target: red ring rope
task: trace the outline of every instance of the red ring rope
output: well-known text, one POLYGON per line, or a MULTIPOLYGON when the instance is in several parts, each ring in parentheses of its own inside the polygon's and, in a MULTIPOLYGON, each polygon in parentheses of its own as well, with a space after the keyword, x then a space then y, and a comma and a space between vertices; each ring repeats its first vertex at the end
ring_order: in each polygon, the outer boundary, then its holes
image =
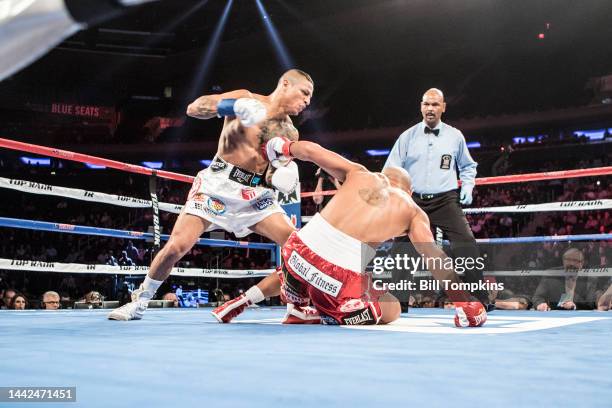
POLYGON ((152 175, 154 171, 156 175, 163 178, 192 183, 194 179, 194 177, 172 172, 160 170, 155 170, 145 167, 121 162, 84 154, 77 153, 33 144, 25 143, 7 139, 0 138, 0 147, 58 158, 67 160, 104 166, 128 172, 148 175, 152 175))
MULTIPOLYGON (((151 175, 154 171, 158 177, 190 183, 193 183, 194 177, 172 172, 160 170, 155 170, 145 167, 78 153, 0 138, 0 147, 43 155, 68 160, 105 166, 123 171, 147 175, 151 175)), ((612 175, 612 166, 608 167, 602 167, 583 169, 510 175, 504 176, 476 178, 476 185, 484 185, 514 183, 593 176, 612 175)), ((336 194, 336 190, 316 192, 305 192, 301 193, 301 197, 323 196, 336 194)))

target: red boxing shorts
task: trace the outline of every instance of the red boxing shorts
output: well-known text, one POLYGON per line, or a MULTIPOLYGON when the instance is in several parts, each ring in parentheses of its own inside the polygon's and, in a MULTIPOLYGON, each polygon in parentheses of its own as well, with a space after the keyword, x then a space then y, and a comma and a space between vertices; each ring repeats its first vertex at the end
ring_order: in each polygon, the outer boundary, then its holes
POLYGON ((360 268, 362 243, 334 228, 317 213, 305 227, 291 235, 282 250, 284 275, 282 292, 286 294, 289 301, 309 298, 313 305, 320 313, 322 322, 326 324, 356 325, 377 324, 381 317, 381 309, 377 298, 383 293, 371 291, 371 276, 357 272, 360 268))

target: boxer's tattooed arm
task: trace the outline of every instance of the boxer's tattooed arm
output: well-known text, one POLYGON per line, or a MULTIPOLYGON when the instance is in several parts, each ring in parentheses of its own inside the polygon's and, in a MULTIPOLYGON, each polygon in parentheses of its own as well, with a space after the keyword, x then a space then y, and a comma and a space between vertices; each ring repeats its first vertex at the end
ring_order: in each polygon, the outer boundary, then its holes
POLYGON ((199 119, 209 119, 217 116, 217 110, 218 98, 211 96, 202 96, 197 99, 191 104, 188 106, 187 113, 190 116, 199 119))
POLYGON ((260 125, 259 144, 262 145, 266 143, 271 139, 275 137, 284 137, 288 139, 293 141, 297 141, 299 137, 299 134, 297 130, 293 125, 290 120, 285 120, 271 119, 266 121, 260 125))
POLYGON ((389 200, 389 196, 387 192, 379 189, 373 189, 366 188, 362 189, 359 189, 359 197, 363 200, 369 205, 377 207, 384 207, 389 200))

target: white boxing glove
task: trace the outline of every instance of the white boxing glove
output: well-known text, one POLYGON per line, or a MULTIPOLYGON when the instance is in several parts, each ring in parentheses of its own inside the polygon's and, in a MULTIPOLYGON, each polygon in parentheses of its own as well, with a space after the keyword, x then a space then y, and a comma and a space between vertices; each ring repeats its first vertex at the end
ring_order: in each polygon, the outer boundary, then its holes
POLYGON ((237 99, 222 99, 217 106, 217 112, 219 116, 234 116, 238 118, 243 126, 247 127, 251 127, 266 119, 267 115, 267 110, 264 104, 255 99, 249 98, 241 98, 237 99))
POLYGON ((279 191, 284 194, 288 194, 295 190, 299 182, 299 178, 298 167, 296 163, 292 161, 285 166, 278 167, 273 174, 271 180, 271 184, 279 191))
POLYGON ((293 142, 288 139, 284 137, 274 137, 267 142, 265 146, 265 155, 272 165, 274 167, 278 168, 286 165, 291 162, 292 158, 290 152, 290 147, 293 142))

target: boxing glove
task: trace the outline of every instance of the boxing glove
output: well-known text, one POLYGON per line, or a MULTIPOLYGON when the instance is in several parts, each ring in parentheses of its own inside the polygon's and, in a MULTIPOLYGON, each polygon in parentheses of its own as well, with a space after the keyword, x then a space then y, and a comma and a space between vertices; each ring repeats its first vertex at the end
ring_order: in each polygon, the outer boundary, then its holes
POLYGON ((455 308, 455 313, 454 322, 456 327, 478 327, 484 325, 487 319, 487 314, 484 306, 480 302, 474 301, 469 302, 454 302, 455 308))
POLYGON ((245 127, 252 127, 265 119, 267 115, 267 110, 264 104, 257 100, 252 98, 241 98, 237 99, 222 99, 217 105, 217 112, 218 116, 234 116, 240 120, 241 124, 245 127))
POLYGON ((271 164, 275 167, 279 167, 286 166, 292 159, 290 152, 290 147, 293 142, 288 139, 284 137, 274 137, 267 142, 264 147, 263 151, 264 155, 271 164))
POLYGON ((276 189, 284 194, 288 194, 294 191, 299 181, 299 176, 297 163, 290 162, 286 165, 281 167, 276 168, 273 174, 271 179, 271 183, 276 189))

